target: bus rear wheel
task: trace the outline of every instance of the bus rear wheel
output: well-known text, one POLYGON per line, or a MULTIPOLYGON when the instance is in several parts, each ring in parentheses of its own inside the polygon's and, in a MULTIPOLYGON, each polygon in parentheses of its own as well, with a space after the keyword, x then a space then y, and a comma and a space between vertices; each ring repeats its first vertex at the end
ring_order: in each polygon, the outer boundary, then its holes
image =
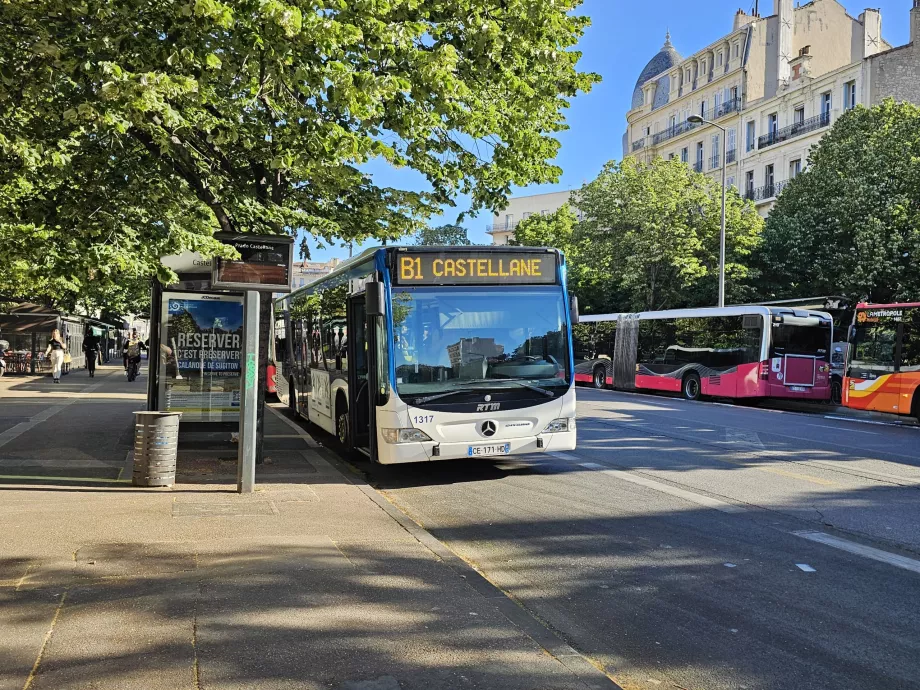
POLYGON ((682 394, 685 399, 693 401, 700 400, 702 396, 701 391, 701 381, 699 376, 696 372, 691 372, 684 377, 682 384, 682 394))
POLYGON ((606 382, 606 371, 604 367, 600 366, 594 368, 593 374, 593 378, 592 382, 595 389, 601 389, 605 388, 606 382))
POLYGON ((348 447, 349 439, 348 416, 347 409, 343 409, 341 408, 337 408, 336 428, 336 435, 339 442, 346 448, 348 447))

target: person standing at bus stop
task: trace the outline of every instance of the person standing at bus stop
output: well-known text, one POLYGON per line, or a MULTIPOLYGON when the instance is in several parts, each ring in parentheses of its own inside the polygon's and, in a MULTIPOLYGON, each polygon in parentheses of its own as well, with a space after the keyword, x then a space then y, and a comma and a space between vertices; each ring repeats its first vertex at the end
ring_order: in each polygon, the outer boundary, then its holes
POLYGON ((55 328, 52 332, 52 334, 45 352, 46 357, 49 357, 52 365, 52 372, 53 382, 60 383, 61 372, 67 347, 67 346, 59 330, 55 328))
POLYGON ((100 344, 101 339, 90 329, 84 339, 82 344, 82 348, 85 354, 86 364, 90 379, 94 377, 96 364, 99 356, 100 344))

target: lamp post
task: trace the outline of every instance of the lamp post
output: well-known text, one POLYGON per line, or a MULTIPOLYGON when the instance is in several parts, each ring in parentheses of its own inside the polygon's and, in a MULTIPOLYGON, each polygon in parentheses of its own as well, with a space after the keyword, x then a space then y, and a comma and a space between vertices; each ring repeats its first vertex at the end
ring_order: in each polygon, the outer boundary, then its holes
POLYGON ((721 130, 721 145, 722 185, 721 228, 720 235, 720 255, 719 278, 718 305, 720 308, 725 306, 725 273, 726 251, 726 170, 727 166, 726 155, 726 149, 727 129, 698 115, 691 115, 687 121, 694 124, 709 124, 721 130))

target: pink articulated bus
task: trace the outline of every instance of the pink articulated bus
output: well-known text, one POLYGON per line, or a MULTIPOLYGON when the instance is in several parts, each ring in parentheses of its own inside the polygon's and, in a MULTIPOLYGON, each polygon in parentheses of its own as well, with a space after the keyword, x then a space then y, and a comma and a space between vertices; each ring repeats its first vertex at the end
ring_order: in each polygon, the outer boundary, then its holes
POLYGON ((736 307, 676 310, 633 314, 584 315, 573 330, 576 381, 602 388, 609 386, 623 390, 657 391, 679 393, 692 401, 708 396, 726 398, 781 398, 822 402, 831 399, 831 348, 833 340, 832 317, 824 312, 764 306, 736 307))

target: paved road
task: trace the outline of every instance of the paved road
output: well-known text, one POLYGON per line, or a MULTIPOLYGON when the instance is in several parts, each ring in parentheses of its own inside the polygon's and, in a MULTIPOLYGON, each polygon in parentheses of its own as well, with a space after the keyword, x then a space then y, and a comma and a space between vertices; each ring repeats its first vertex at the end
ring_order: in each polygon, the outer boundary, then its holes
POLYGON ((358 465, 394 502, 617 679, 627 690, 841 689, 882 690, 920 687, 920 428, 866 424, 811 415, 581 389, 578 451, 521 460, 447 463, 391 468, 358 465))

